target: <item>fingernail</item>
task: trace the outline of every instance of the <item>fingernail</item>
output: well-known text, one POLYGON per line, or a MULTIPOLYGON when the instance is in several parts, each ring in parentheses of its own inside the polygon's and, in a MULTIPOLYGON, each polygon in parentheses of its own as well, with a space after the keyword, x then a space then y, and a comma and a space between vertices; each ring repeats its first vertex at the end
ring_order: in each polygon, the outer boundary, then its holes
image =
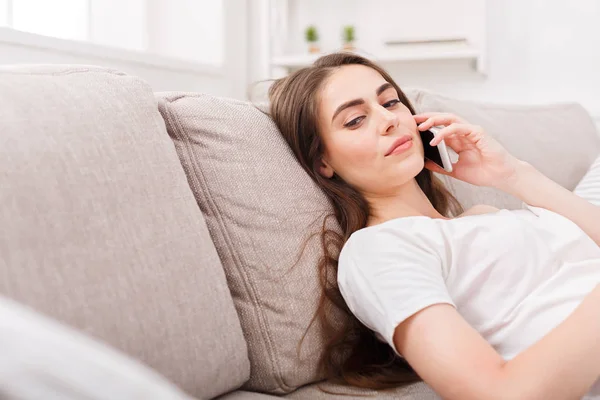
POLYGON ((435 139, 433 139, 428 143, 433 146, 434 144, 435 139))

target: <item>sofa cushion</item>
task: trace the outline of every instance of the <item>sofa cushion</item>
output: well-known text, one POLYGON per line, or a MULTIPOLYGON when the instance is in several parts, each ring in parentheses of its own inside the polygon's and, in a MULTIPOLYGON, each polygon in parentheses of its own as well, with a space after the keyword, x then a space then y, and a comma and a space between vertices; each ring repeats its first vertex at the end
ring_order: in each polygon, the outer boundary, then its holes
POLYGON ((0 397, 4 400, 79 400, 83 398, 90 400, 135 400, 139 399, 152 400, 192 400, 155 372, 111 348, 35 312, 27 307, 0 296, 0 380, 0 397))
POLYGON ((219 259, 156 105, 151 88, 141 80, 115 71, 91 67, 36 66, 0 68, 0 227, 0 292, 107 343, 152 367, 195 397, 209 398, 239 387, 249 376, 247 349, 219 259))
MULTIPOLYGON (((518 158, 527 161, 543 173, 569 190, 573 190, 600 151, 600 137, 590 115, 579 103, 562 103, 531 105, 507 105, 461 100, 417 88, 411 88, 406 91, 417 112, 429 112, 436 111, 453 113, 462 117, 471 123, 480 125, 512 154, 518 158)), ((521 208, 522 202, 510 195, 492 188, 474 186, 442 175, 438 175, 466 209, 476 204, 487 204, 502 208, 514 209, 521 208)))
POLYGON ((309 234, 320 229, 320 218, 330 209, 323 194, 299 166, 271 119, 249 103, 199 94, 163 93, 158 95, 160 109, 195 194, 221 258, 249 348, 251 376, 243 388, 272 393, 286 393, 302 385, 319 379, 316 361, 321 353, 320 331, 316 323, 306 336, 298 358, 297 346, 312 317, 317 305, 319 290, 316 264, 321 254, 316 240, 309 243, 303 256, 294 267, 301 246, 309 234))
POLYGON ((326 382, 320 382, 300 388, 296 391, 284 396, 285 399, 298 400, 310 399, 315 400, 362 400, 372 398, 379 400, 440 400, 441 398, 434 392, 432 388, 423 382, 413 383, 403 387, 399 388, 383 390, 374 390, 350 387, 326 382))
POLYGON ((238 390, 239 391, 232 392, 222 396, 214 400, 275 400, 282 398, 279 396, 272 396, 272 395, 255 392, 242 391, 238 390))

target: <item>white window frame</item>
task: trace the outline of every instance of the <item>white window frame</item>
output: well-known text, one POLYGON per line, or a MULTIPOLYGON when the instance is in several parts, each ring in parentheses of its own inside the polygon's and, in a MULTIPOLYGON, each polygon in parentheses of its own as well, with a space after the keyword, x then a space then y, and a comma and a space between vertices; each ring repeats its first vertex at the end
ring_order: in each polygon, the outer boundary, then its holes
POLYGON ((12 5, 13 0, 6 0, 6 19, 7 25, 8 27, 12 27, 13 23, 13 3, 12 5))
MULTIPOLYGON (((12 28, 12 0, 7 0, 7 27, 0 27, 0 43, 39 49, 45 49, 67 54, 97 58, 139 64, 146 66, 174 71, 198 73, 218 77, 224 76, 224 68, 198 62, 179 59, 140 51, 124 49, 102 45, 91 42, 85 42, 58 38, 20 31, 12 28)), ((93 20, 93 15, 88 15, 89 20, 88 27, 88 39, 90 38, 93 20)), ((91 14, 91 0, 86 0, 89 2, 88 9, 91 14)), ((143 32, 144 38, 148 37, 147 32, 143 32)))

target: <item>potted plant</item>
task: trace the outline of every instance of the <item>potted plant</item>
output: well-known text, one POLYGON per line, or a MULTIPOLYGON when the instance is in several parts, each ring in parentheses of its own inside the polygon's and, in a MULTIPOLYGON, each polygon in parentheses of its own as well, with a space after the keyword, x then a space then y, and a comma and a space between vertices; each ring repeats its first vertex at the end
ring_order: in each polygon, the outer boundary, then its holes
POLYGON ((342 41, 343 39, 343 49, 346 50, 351 51, 355 49, 354 43, 355 39, 355 30, 354 26, 350 25, 348 25, 343 28, 342 41))
POLYGON ((317 29, 314 25, 311 25, 306 28, 305 33, 305 38, 309 46, 309 52, 312 53, 319 53, 320 49, 318 45, 318 41, 319 37, 317 29))

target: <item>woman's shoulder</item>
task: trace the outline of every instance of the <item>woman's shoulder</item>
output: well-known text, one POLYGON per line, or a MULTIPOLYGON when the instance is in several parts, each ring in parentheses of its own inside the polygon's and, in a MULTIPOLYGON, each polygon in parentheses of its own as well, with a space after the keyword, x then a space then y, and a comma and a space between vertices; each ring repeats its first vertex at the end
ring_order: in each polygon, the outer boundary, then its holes
POLYGON ((435 248, 436 252, 442 247, 445 242, 443 231, 433 218, 422 216, 412 216, 394 219, 375 225, 365 227, 354 232, 348 239, 344 245, 342 251, 348 253, 366 255, 381 254, 385 255, 395 252, 408 251, 415 248, 435 248))

